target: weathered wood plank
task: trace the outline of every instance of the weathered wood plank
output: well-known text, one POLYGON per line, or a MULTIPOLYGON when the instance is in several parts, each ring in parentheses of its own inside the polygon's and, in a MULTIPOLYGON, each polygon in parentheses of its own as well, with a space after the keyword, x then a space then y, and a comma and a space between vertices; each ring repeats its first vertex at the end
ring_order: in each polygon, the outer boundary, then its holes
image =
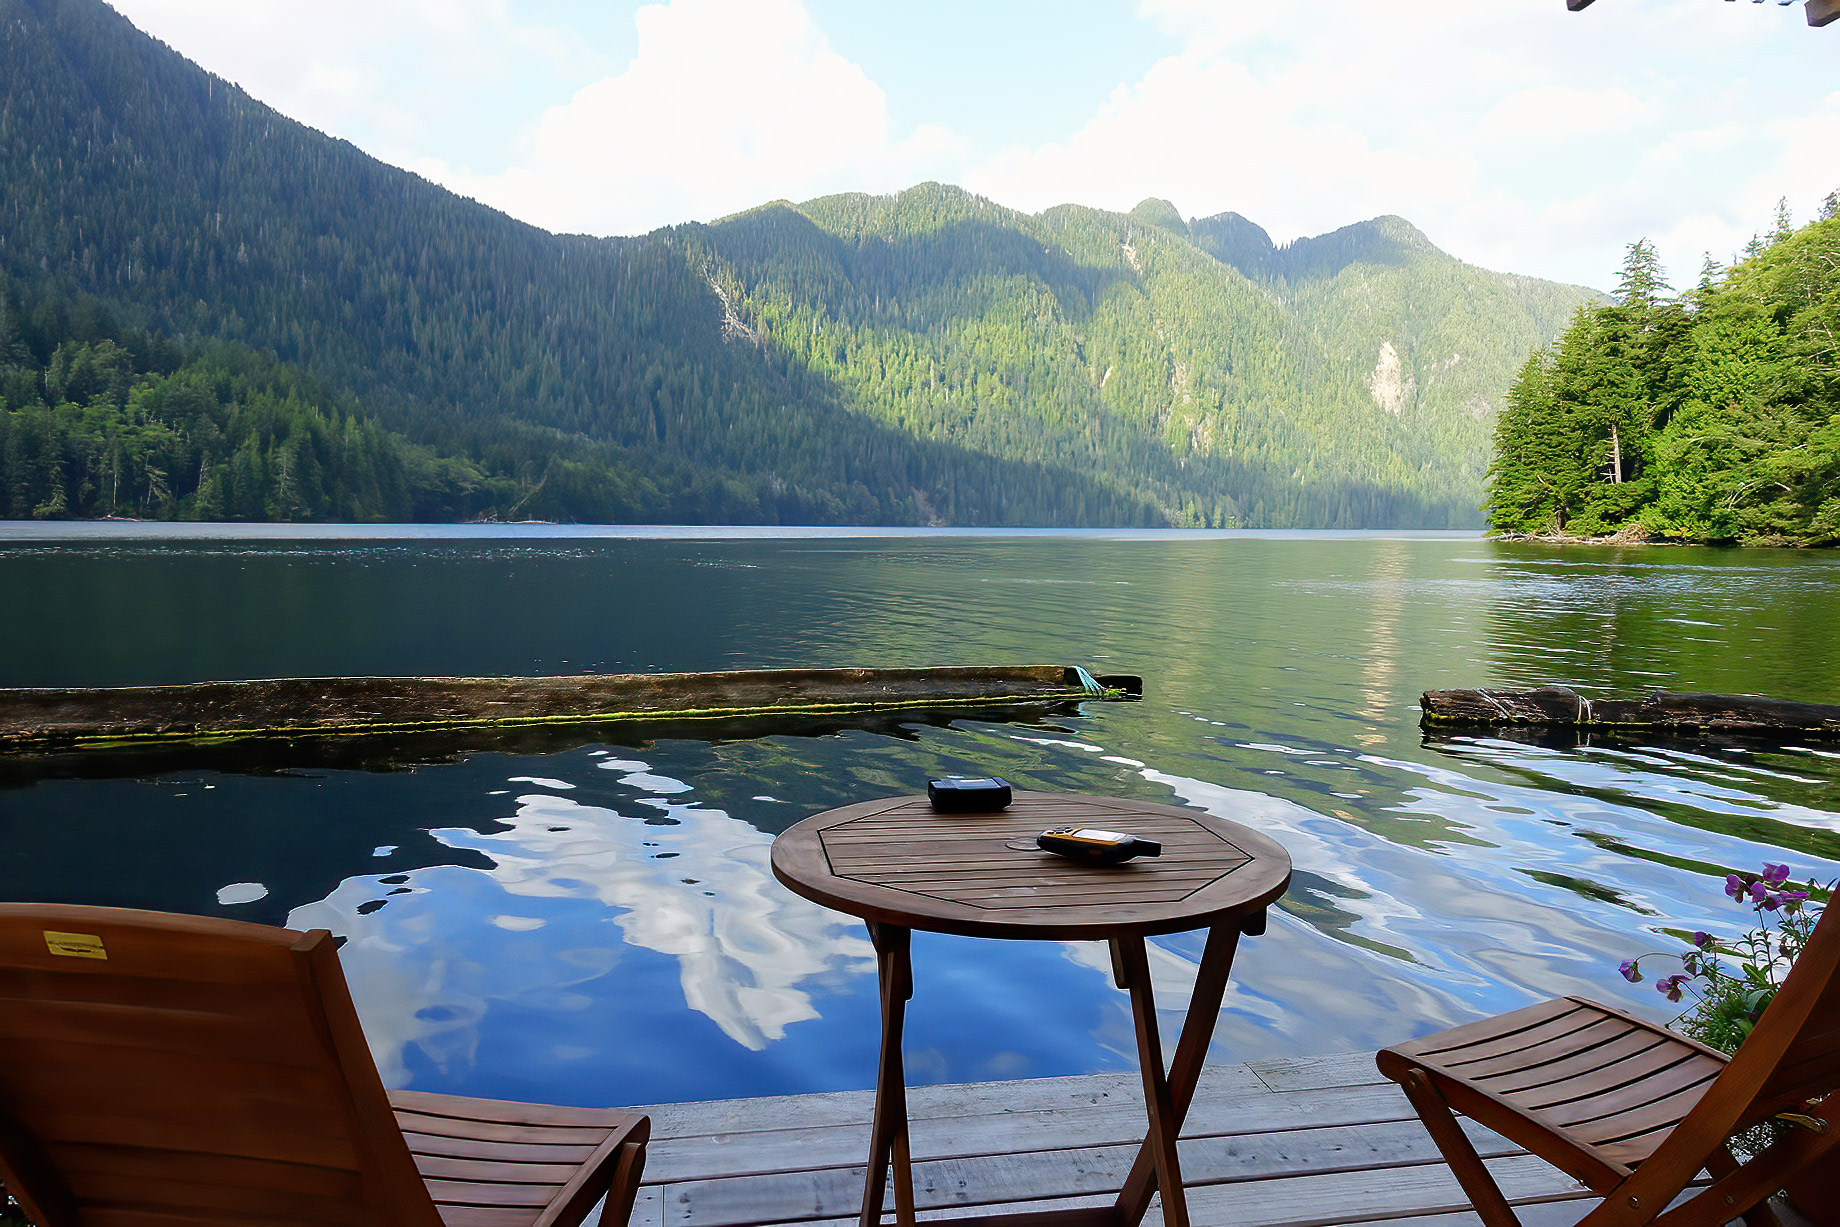
MULTIPOLYGON (((1599 1203, 1595 1196, 1582 1196, 1574 1199, 1539 1202, 1517 1206, 1516 1213, 1523 1227, 1575 1227, 1579 1220, 1599 1203)), ((1338 1223, 1335 1227, 1483 1227, 1481 1217, 1471 1209, 1446 1213, 1364 1221, 1357 1223, 1338 1223)))
MULTIPOLYGON (((792 1120, 806 1127, 855 1123, 866 1130, 873 1109, 873 1091, 862 1090, 653 1105, 633 1109, 651 1116, 654 1139, 781 1130, 792 1120)), ((910 1120, 1090 1106, 1122 1100, 1141 1109, 1141 1078, 1135 1070, 1096 1074, 1007 1081, 911 1086, 907 1093, 910 1120)), ((1205 1069, 1200 1085, 1207 1094, 1264 1093, 1266 1085, 1244 1065, 1216 1065, 1205 1069)))
MULTIPOLYGON (((1476 1218, 1395 1084, 1380 1079, 1368 1053, 1209 1067, 1183 1133, 1182 1158, 1194 1221, 1233 1227, 1476 1227, 1476 1218)), ((1129 1167, 1146 1122, 1135 1072, 911 1089, 917 1199, 927 1221, 949 1221, 984 1213, 1106 1206, 1129 1167)), ((648 1107, 655 1129, 646 1180, 632 1221, 640 1227, 839 1227, 854 1222, 860 1202, 871 1095, 865 1091, 648 1107)), ((1570 1178, 1471 1122, 1463 1123, 1529 1227, 1571 1227, 1592 1203, 1570 1178)), ((1148 1224, 1161 1223, 1153 1205, 1148 1224)))
MULTIPOLYGON (((1189 1189, 1189 1204, 1194 1220, 1216 1227, 1321 1227, 1368 1218, 1378 1219, 1466 1210, 1470 1202, 1442 1162, 1377 1170, 1359 1170, 1259 1181, 1255 1190, 1229 1183, 1189 1189)), ((1514 1203, 1573 1198, 1580 1195, 1580 1186, 1569 1176, 1533 1156, 1522 1154, 1486 1160, 1507 1198, 1514 1203)))
MULTIPOLYGON (((1347 1171, 1370 1171, 1438 1163, 1438 1150, 1415 1120, 1184 1139, 1179 1148, 1186 1185, 1192 1187, 1347 1171)), ((1116 1191, 1121 1186, 1137 1151, 1136 1139, 1121 1144, 1018 1151, 914 1162, 916 1204, 923 1209, 994 1204, 1116 1191)), ((733 1176, 674 1182, 666 1190, 667 1221, 700 1227, 722 1227, 768 1219, 842 1214, 860 1203, 864 1167, 856 1165, 778 1172, 766 1177, 733 1176)), ((1519 1148, 1477 1126, 1469 1132, 1484 1156, 1510 1155, 1519 1148)))
POLYGON ((872 711, 1047 706, 1127 694, 1123 687, 1090 692, 1077 668, 1046 666, 861 669, 782 669, 541 677, 358 677, 262 679, 112 688, 0 688, 0 747, 20 747, 235 737, 296 736, 319 733, 386 733, 433 728, 508 727, 578 721, 647 721, 872 711))
MULTIPOLYGON (((1359 1223, 1371 1227, 1470 1227, 1479 1222, 1443 1164, 1428 1164, 1378 1173, 1359 1171, 1297 1176, 1266 1181, 1187 1186, 1191 1216, 1214 1227, 1338 1227, 1359 1223)), ((1521 1155, 1489 1161, 1526 1227, 1571 1227, 1597 1202, 1566 1176, 1532 1157, 1521 1155)), ((962 1203, 927 1210, 925 1221, 948 1221, 983 1214, 1098 1207, 1109 1204, 1109 1194, 1098 1193, 1054 1198, 1037 1198, 1005 1203, 962 1203)), ((804 1214, 763 1221, 778 1227, 842 1227, 856 1221, 854 1214, 804 1214)), ((1162 1219, 1154 1202, 1145 1221, 1146 1227, 1160 1227, 1162 1219)), ((703 1221, 681 1218, 670 1208, 666 1222, 690 1224, 703 1221)), ((737 1221, 755 1227, 764 1220, 748 1218, 737 1221)))
POLYGON ((1421 724, 1428 729, 1483 728, 1573 728, 1610 731, 1639 729, 1674 734, 1777 735, 1786 733, 1823 738, 1840 737, 1840 706, 1804 703, 1756 696, 1655 692, 1639 700, 1591 699, 1556 684, 1529 691, 1463 690, 1426 691, 1421 698, 1421 724))
POLYGON ((1390 1084, 1379 1072, 1372 1053, 1359 1052, 1297 1058, 1280 1058, 1247 1063, 1245 1067, 1273 1091, 1308 1090, 1390 1084))
MULTIPOLYGON (((923 1160, 1136 1143, 1146 1130, 1146 1114, 1140 1098, 1129 1090, 1097 1103, 1030 1110, 985 1112, 976 1115, 914 1119, 910 1126, 912 1155, 923 1160)), ((839 1125, 655 1139, 649 1153, 647 1178, 661 1182, 860 1164, 865 1154, 868 1124, 861 1120, 839 1125)), ((1404 1095, 1391 1084, 1346 1089, 1350 1093, 1330 1099, 1314 1091, 1203 1095, 1194 1105, 1182 1131, 1184 1138, 1225 1137, 1331 1126, 1405 1122, 1422 1135, 1404 1095)))

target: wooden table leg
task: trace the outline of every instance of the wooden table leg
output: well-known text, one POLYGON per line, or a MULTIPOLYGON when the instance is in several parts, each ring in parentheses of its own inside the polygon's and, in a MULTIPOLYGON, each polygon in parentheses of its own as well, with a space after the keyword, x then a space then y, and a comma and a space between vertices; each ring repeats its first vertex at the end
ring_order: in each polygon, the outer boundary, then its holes
MULTIPOLYGON (((1218 1015, 1241 932, 1259 933, 1263 928, 1263 914, 1243 925, 1218 925, 1210 929, 1180 1037, 1166 1083, 1170 1106, 1167 1130, 1170 1154, 1192 1101, 1218 1015)), ((1158 1126, 1153 1108, 1150 1135, 1144 1140, 1115 1206, 1118 1221, 1126 1227, 1136 1227, 1146 1214, 1151 1196, 1161 1182, 1156 1137, 1158 1126)), ((1143 999, 1150 1012, 1150 1047, 1157 1047, 1146 958, 1143 973, 1143 999)), ((1187 1222, 1185 1202, 1179 1220, 1170 1216, 1168 1193, 1164 1196, 1165 1223, 1187 1222)), ((1138 1024, 1140 1061, 1144 1061, 1144 1029, 1138 1024)), ((1150 1099, 1150 1064, 1145 1060, 1146 1098, 1150 1099)), ((1159 1054, 1155 1067, 1159 1080, 1162 1073, 1159 1054)), ((1114 941, 1114 963, 1120 963, 1117 945, 1114 941)), ((1133 992, 1134 1013, 1138 994, 1133 992)))
POLYGON ((912 997, 911 929, 868 921, 869 936, 877 952, 882 1020, 882 1033, 870 1149, 859 1227, 879 1227, 890 1162, 893 1166, 897 1223, 902 1227, 913 1227, 915 1216, 902 1055, 905 1004, 912 997))

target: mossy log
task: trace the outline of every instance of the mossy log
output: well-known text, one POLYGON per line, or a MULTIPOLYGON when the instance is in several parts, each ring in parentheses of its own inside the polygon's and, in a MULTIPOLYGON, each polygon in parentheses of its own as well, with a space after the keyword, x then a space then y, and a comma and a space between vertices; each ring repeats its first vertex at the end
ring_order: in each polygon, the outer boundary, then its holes
POLYGON ((1565 686, 1552 685, 1524 692, 1480 689, 1427 691, 1421 696, 1422 727, 1435 730, 1502 728, 1539 728, 1614 731, 1646 731, 1674 735, 1788 736, 1840 738, 1840 706, 1805 703, 1756 696, 1654 692, 1640 699, 1590 699, 1565 686))
POLYGON ((514 728, 598 722, 653 723, 781 717, 789 719, 872 712, 1028 709, 1141 694, 1141 679, 1118 674, 1099 681, 1075 666, 795 669, 544 677, 400 677, 292 678, 113 688, 0 688, 0 751, 119 747, 137 744, 352 735, 396 735, 443 730, 514 728))

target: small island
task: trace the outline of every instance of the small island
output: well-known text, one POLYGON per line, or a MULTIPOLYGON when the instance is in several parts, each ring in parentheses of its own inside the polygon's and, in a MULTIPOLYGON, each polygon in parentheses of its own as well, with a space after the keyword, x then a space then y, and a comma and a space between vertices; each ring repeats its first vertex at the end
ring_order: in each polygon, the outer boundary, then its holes
POLYGON ((1535 352, 1518 373, 1498 420, 1487 491, 1490 529, 1505 539, 1597 544, 1710 543, 1774 546, 1831 546, 1840 542, 1840 195, 1838 190, 1827 197, 1818 219, 1797 230, 1783 204, 1769 233, 1753 238, 1739 262, 1725 270, 1708 259, 1694 288, 1672 296, 1651 244, 1642 239, 1630 246, 1613 304, 1581 307, 1554 346, 1535 352))

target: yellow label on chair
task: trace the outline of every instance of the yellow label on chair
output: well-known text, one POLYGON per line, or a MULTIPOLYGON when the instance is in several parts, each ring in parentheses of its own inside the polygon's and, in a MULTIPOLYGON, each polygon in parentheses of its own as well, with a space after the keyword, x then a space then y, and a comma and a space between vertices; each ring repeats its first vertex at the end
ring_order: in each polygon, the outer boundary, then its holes
POLYGON ((49 931, 44 931, 45 941, 51 954, 69 957, 101 959, 106 960, 108 956, 101 938, 95 935, 49 931))

